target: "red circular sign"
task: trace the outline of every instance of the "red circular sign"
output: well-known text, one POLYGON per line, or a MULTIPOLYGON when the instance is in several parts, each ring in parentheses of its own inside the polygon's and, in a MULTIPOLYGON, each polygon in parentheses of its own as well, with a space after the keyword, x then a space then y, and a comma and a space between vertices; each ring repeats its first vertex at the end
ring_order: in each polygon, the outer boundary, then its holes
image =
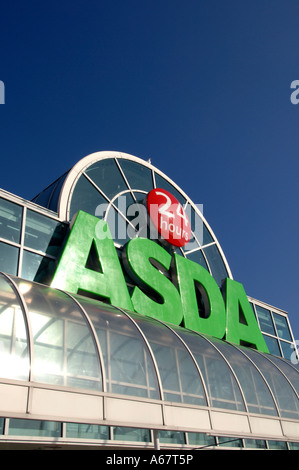
POLYGON ((177 247, 181 247, 185 245, 190 241, 191 235, 191 229, 189 220, 183 208, 177 199, 170 193, 164 189, 156 188, 149 192, 147 199, 147 209, 151 220, 160 235, 169 243, 177 247))

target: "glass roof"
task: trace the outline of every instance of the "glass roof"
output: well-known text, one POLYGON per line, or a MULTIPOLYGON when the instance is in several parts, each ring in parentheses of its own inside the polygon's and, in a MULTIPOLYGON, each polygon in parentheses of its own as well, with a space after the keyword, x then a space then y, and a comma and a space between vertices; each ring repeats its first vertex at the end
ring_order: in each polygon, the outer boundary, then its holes
POLYGON ((141 204, 148 193, 154 188, 162 188, 172 193, 178 200, 184 208, 191 223, 192 234, 190 242, 183 248, 177 248, 178 253, 198 263, 210 272, 220 287, 223 278, 231 277, 229 267, 216 238, 202 214, 202 205, 192 203, 176 184, 154 166, 136 157, 115 152, 98 152, 78 162, 73 169, 66 173, 37 196, 33 201, 58 212, 64 199, 66 213, 59 215, 70 222, 79 209, 102 218, 108 221, 111 233, 117 247, 121 247, 132 238, 138 236, 148 237, 147 224, 140 226, 140 218, 133 205, 137 203, 141 204), (66 193, 65 187, 69 188, 66 193))
POLYGON ((298 391, 299 387, 299 371, 291 362, 212 338, 141 315, 119 309, 95 300, 76 295, 71 295, 55 289, 0 273, 0 378, 25 380, 80 389, 108 392, 135 397, 141 397, 229 410, 245 411, 249 413, 295 419, 299 419, 298 391))

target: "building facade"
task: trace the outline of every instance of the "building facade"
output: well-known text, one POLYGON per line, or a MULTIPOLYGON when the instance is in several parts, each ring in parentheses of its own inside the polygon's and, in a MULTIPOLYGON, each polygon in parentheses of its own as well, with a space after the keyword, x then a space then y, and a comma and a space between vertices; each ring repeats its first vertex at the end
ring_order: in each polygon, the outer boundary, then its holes
POLYGON ((150 163, 133 156, 117 152, 98 152, 84 158, 31 201, 0 190, 0 448, 198 449, 202 448, 299 449, 299 369, 295 343, 287 313, 253 298, 238 297, 238 315, 230 319, 234 291, 243 292, 233 277, 222 248, 202 212, 175 183, 150 163), (179 204, 176 216, 185 221, 190 229, 188 240, 169 243, 156 227, 149 226, 146 202, 153 193, 164 198, 164 215, 169 214, 168 198, 174 197, 179 204), (197 273, 192 279, 192 293, 183 275, 193 270, 197 273), (226 334, 211 319, 217 315, 223 319, 226 334), (196 297, 196 319, 190 313, 189 308, 196 297), (110 236, 103 240, 97 231, 108 230, 110 236), (237 325, 241 332, 239 341, 235 341, 237 325), (252 331, 245 342, 246 331, 251 324, 252 331), (224 280, 228 289, 222 300, 224 280), (148 265, 137 264, 146 259, 148 265))

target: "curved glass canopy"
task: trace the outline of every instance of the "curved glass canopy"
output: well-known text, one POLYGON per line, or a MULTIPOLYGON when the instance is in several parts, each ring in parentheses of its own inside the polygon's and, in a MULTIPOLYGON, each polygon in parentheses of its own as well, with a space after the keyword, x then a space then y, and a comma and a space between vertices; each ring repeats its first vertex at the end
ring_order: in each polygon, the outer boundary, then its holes
POLYGON ((67 387, 74 389, 84 389, 145 398, 230 410, 244 411, 249 413, 295 419, 299 419, 298 391, 299 387, 299 372, 291 362, 232 344, 164 323, 148 317, 116 308, 98 301, 58 290, 0 273, 0 377, 7 379, 23 380, 67 387))

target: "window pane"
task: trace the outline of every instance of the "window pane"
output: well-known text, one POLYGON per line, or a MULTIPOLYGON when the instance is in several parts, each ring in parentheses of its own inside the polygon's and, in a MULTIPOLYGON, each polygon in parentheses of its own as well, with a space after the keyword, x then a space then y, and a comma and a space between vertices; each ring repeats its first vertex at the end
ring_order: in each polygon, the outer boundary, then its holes
POLYGON ((286 378, 283 375, 266 357, 251 349, 247 349, 246 353, 254 362, 256 364, 268 383, 273 393, 279 408, 282 417, 298 419, 299 415, 299 406, 298 399, 286 378))
POLYGON ((107 201, 95 187, 88 180, 83 174, 79 179, 76 185, 72 196, 70 212, 70 221, 76 213, 80 210, 82 210, 92 215, 95 215, 97 207, 100 205, 106 205, 109 203, 107 201))
POLYGON ((61 423, 57 422, 45 421, 34 420, 18 419, 10 419, 9 424, 9 435, 27 436, 50 437, 61 437, 61 423))
POLYGON ((265 449, 266 447, 266 443, 264 440, 256 439, 244 439, 246 449, 247 448, 252 448, 261 449, 265 449))
POLYGON ((280 341, 280 346, 282 350, 283 356, 283 357, 289 360, 292 360, 294 355, 294 351, 295 349, 293 343, 289 343, 284 341, 280 341))
POLYGON ((210 447, 215 446, 216 441, 214 436, 210 436, 206 434, 202 433, 190 433, 189 431, 188 436, 188 440, 190 445, 199 446, 205 446, 210 447))
POLYGON ((218 437, 219 446, 224 447, 239 447, 237 448, 243 447, 241 439, 232 438, 228 437, 218 437))
POLYGON ((176 330, 189 347, 195 358, 203 376, 206 386, 210 401, 210 405, 214 407, 244 411, 245 409, 244 403, 238 386, 235 378, 228 365, 219 352, 203 337, 194 333, 182 329, 180 330, 176 330))
POLYGON ((110 200, 120 192, 128 189, 128 187, 124 180, 116 163, 112 157, 108 159, 100 160, 89 167, 86 171, 86 173, 104 193, 110 200))
POLYGON ((161 443, 176 444, 185 444, 185 435, 183 432, 177 431, 159 431, 159 439, 161 443))
POLYGON ((292 340, 288 325, 287 320, 284 316, 274 313, 273 314, 275 324, 279 338, 284 339, 288 341, 292 341, 292 340))
POLYGON ((19 248, 6 244, 7 243, 0 242, 0 271, 4 272, 8 274, 17 275, 18 270, 19 248))
POLYGON ((65 385, 76 388, 83 388, 101 390, 101 371, 99 359, 91 331, 76 303, 65 294, 59 291, 40 285, 29 283, 15 279, 23 293, 28 308, 34 342, 34 349, 32 371, 34 380, 46 383, 65 385), (23 289, 25 284, 28 289, 23 289))
POLYGON ((22 310, 19 304, 19 301, 14 291, 8 282, 2 277, 0 277, 0 377, 24 380, 28 380, 29 376, 29 351, 26 328, 22 310))
POLYGON ((71 423, 66 423, 66 437, 70 438, 87 439, 94 439, 109 440, 109 429, 107 426, 95 425, 91 424, 71 423))
POLYGON ((263 336, 265 340, 267 346, 271 355, 281 356, 281 354, 278 343, 278 340, 265 334, 263 336))
POLYGON ((287 450, 287 446, 286 442, 280 441, 268 441, 268 443, 269 449, 274 450, 287 450))
POLYGON ((103 356, 106 374, 107 386, 107 391, 126 395, 139 396, 153 398, 159 398, 160 396, 157 378, 152 359, 149 353, 147 346, 140 333, 132 321, 124 314, 113 307, 103 305, 90 299, 76 296, 91 320, 98 336, 99 341, 103 356))
POLYGON ((149 168, 142 165, 140 163, 124 159, 117 159, 125 175, 132 190, 144 190, 149 193, 153 188, 152 172, 149 168))
POLYGON ((213 277, 216 281, 219 286, 221 286, 222 281, 228 277, 228 274, 226 269, 224 263, 217 246, 215 244, 207 247, 203 249, 204 252, 207 258, 211 271, 211 273, 213 277))
POLYGON ((209 269, 203 254, 201 249, 196 251, 189 254, 187 252, 186 257, 189 259, 199 264, 207 270, 209 271, 209 269))
POLYGON ((206 405, 206 401, 202 383, 199 373, 189 353, 184 345, 175 334, 164 325, 151 318, 138 316, 132 314, 148 340, 156 360, 161 378, 165 400, 187 403, 193 403, 201 405, 206 405))
POLYGON ((20 238, 22 219, 22 207, 4 199, 0 198, 0 237, 7 239, 16 243, 20 243, 20 238))
POLYGON ((276 336, 275 330, 273 324, 270 311, 258 305, 255 305, 256 310, 260 326, 262 332, 271 334, 276 336))
POLYGON ((238 349, 220 340, 213 339, 216 343, 217 347, 229 362, 235 373, 245 397, 249 412, 254 413, 276 416, 277 412, 273 399, 265 382, 257 368, 238 349))
POLYGON ((150 432, 148 429, 144 429, 120 427, 113 427, 113 439, 116 440, 125 441, 146 442, 150 442, 151 438, 150 436, 150 432))
POLYGON ((23 279, 30 280, 46 284, 49 284, 53 276, 56 264, 55 265, 55 260, 33 253, 24 250, 23 252, 22 271, 21 276, 23 279))
POLYGON ((41 251, 55 257, 60 250, 66 230, 66 225, 58 222, 52 219, 30 210, 27 210, 24 245, 37 251, 41 251))

